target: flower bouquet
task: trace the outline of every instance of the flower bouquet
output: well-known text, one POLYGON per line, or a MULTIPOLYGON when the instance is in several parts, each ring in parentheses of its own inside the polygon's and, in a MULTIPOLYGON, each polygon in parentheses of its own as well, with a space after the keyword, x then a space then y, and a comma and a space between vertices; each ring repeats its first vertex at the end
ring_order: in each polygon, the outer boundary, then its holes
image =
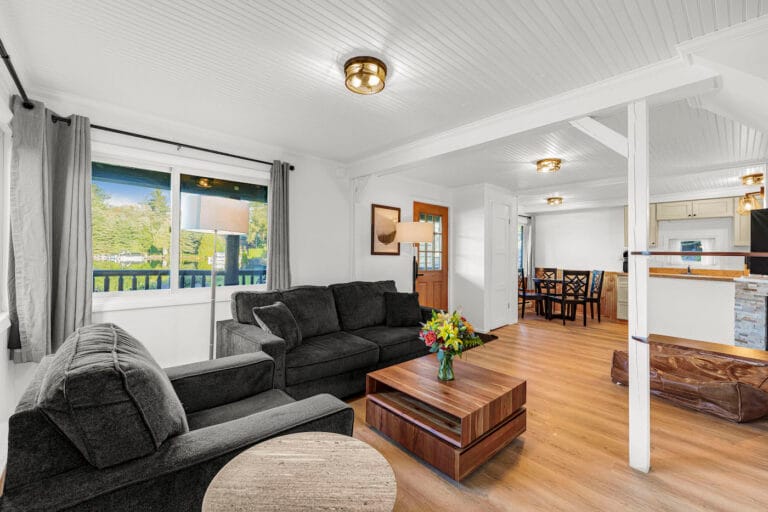
POLYGON ((437 358, 439 362, 438 380, 449 381, 454 379, 453 366, 453 356, 461 356, 463 351, 483 344, 482 340, 475 334, 472 324, 458 312, 449 313, 433 311, 431 319, 424 323, 420 332, 420 337, 430 349, 431 354, 437 352, 437 358))

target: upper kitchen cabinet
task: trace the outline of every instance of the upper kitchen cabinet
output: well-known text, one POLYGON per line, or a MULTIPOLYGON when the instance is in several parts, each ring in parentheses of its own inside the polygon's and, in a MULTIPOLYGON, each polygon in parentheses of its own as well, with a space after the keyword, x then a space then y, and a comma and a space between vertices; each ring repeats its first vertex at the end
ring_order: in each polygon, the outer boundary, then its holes
MULTIPOLYGON (((649 206, 649 221, 648 226, 649 230, 648 237, 648 248, 657 248, 658 239, 657 204, 651 203, 649 206)), ((624 206, 624 243, 625 247, 628 247, 628 207, 624 206)))
POLYGON ((656 206, 656 220, 671 220, 686 219, 692 217, 692 201, 681 201, 679 202, 657 203, 656 206))
MULTIPOLYGON (((751 214, 741 215, 735 212, 734 217, 733 246, 740 246, 749 247, 751 244, 751 214)), ((735 211, 738 206, 739 197, 733 198, 733 207, 735 211)))
POLYGON ((677 220, 691 218, 708 218, 729 217, 733 216, 734 211, 732 198, 716 198, 710 199, 661 203, 657 203, 656 208, 656 216, 657 220, 677 220))
POLYGON ((694 217, 701 218, 732 217, 734 213, 733 202, 731 198, 718 198, 714 199, 711 199, 692 201, 692 212, 694 217))

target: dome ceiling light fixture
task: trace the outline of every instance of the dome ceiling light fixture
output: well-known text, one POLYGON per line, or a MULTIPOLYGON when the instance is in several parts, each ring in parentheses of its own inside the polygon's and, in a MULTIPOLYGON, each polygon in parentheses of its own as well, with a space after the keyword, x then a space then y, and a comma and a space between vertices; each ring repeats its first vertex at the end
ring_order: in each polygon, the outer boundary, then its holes
POLYGON ((387 66, 380 60, 374 57, 368 56, 352 57, 344 64, 345 76, 345 84, 348 90, 354 93, 364 95, 371 95, 381 92, 385 86, 387 71, 387 66))
POLYGON ((563 204, 563 197, 557 196, 554 196, 546 198, 546 201, 549 206, 558 206, 563 204))
POLYGON ((741 177, 742 185, 747 186, 758 185, 762 185, 764 181, 764 177, 762 173, 756 173, 752 174, 748 174, 741 177))
POLYGON ((536 161, 536 169, 538 173, 553 173, 559 171, 561 167, 562 160, 558 158, 547 158, 536 161))

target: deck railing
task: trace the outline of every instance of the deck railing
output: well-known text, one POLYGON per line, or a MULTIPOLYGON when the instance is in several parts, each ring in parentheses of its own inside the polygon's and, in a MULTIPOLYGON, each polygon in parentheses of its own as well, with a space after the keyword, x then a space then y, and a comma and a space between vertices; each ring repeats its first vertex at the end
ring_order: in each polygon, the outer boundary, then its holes
MULTIPOLYGON (((93 290, 99 292, 168 289, 170 285, 170 270, 93 270, 93 290)), ((179 288, 196 288, 210 286, 210 270, 179 270, 179 288)), ((238 270, 236 284, 243 285, 266 284, 266 269, 258 269, 256 270, 238 270)), ((228 282, 226 274, 222 272, 217 275, 217 284, 221 286, 228 282)))

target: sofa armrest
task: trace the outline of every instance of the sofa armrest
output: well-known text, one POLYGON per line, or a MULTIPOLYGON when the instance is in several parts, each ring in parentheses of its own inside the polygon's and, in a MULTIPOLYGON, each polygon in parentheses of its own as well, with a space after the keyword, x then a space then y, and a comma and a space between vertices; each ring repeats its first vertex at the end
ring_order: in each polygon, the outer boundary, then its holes
POLYGON ((273 388, 275 361, 263 351, 230 356, 208 361, 203 361, 165 369, 165 370, 187 414, 234 402, 257 394, 273 388))
POLYGON ((251 446, 267 439, 295 432, 318 431, 352 435, 354 416, 352 408, 331 395, 323 394, 267 410, 235 420, 192 431, 169 439, 152 455, 100 470, 88 465, 44 480, 32 482, 3 497, 3 506, 9 510, 42 511, 82 507, 89 510, 106 509, 119 505, 120 510, 136 509, 171 510, 200 510, 204 494, 213 476, 234 456, 251 446), (51 492, 53 488, 68 492, 51 492))
POLYGON ((269 333, 254 325, 238 323, 235 319, 217 322, 217 357, 222 357, 259 351, 263 351, 274 359, 275 366, 274 379, 274 388, 285 389, 285 364, 286 344, 284 340, 273 334, 269 333))

